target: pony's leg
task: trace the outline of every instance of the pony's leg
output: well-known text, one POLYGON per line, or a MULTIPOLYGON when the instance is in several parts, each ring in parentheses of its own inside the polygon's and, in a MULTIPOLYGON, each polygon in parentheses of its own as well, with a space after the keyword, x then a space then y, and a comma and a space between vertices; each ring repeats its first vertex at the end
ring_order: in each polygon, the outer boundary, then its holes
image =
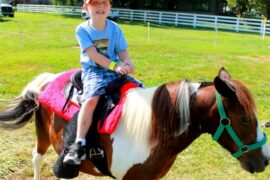
POLYGON ((34 167, 34 180, 39 180, 40 178, 40 173, 41 167, 44 157, 44 155, 41 155, 39 152, 38 154, 37 147, 36 145, 32 152, 33 159, 32 160, 34 167))
POLYGON ((33 155, 34 175, 34 180, 39 180, 40 178, 40 172, 45 153, 46 153, 48 149, 51 144, 50 137, 50 125, 52 120, 51 117, 53 117, 51 112, 47 110, 42 106, 40 105, 39 109, 37 110, 35 114, 36 116, 36 128, 37 140, 36 145, 33 151, 32 155, 33 155))

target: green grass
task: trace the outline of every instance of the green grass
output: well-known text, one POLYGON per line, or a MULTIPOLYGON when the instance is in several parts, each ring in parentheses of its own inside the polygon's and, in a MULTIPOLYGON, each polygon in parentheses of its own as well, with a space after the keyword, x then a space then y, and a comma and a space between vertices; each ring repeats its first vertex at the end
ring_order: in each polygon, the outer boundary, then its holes
MULTIPOLYGON (((215 32, 211 30, 196 30, 184 27, 172 28, 162 28, 151 26, 150 31, 150 43, 147 37, 147 25, 139 22, 120 21, 119 23, 129 44, 129 51, 133 61, 137 68, 134 76, 141 80, 149 87, 185 78, 196 82, 201 81, 212 81, 221 66, 225 66, 233 78, 242 80, 252 92, 257 104, 258 114, 262 122, 270 118, 269 106, 270 98, 270 36, 261 41, 261 35, 224 32, 215 32)), ((37 75, 46 72, 59 72, 79 67, 79 51, 75 36, 75 28, 83 19, 73 17, 39 14, 33 14, 17 13, 15 19, 4 18, 0 19, 0 98, 7 98, 17 96, 25 85, 37 75)), ((213 141, 209 135, 203 135, 179 155, 173 167, 164 179, 255 179, 270 179, 270 167, 262 174, 250 174, 242 170, 238 162, 226 151, 213 141)), ((33 176, 31 153, 35 143, 35 134, 34 123, 30 123, 22 129, 14 131, 8 131, 0 130, 0 178, 25 177, 33 176)), ((56 156, 51 148, 42 169, 42 175, 44 179, 54 176, 51 169, 56 156)), ((265 131, 270 137, 270 130, 265 131)), ((91 176, 83 176, 83 179, 91 176)))

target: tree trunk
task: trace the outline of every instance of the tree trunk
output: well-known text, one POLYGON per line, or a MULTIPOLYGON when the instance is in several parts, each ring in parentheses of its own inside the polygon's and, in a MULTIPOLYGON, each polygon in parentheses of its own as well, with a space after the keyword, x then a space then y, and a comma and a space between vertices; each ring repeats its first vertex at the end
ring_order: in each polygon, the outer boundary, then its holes
POLYGON ((247 7, 248 3, 247 5, 248 1, 244 0, 246 1, 238 1, 236 5, 237 5, 237 16, 240 17, 242 16, 243 12, 245 12, 246 11, 248 6, 247 7))
POLYGON ((246 6, 240 6, 239 8, 238 6, 237 13, 237 17, 241 17, 243 13, 244 12, 248 9, 247 8, 246 6))
POLYGON ((237 9, 237 17, 241 17, 243 12, 242 9, 238 8, 240 9, 237 9))

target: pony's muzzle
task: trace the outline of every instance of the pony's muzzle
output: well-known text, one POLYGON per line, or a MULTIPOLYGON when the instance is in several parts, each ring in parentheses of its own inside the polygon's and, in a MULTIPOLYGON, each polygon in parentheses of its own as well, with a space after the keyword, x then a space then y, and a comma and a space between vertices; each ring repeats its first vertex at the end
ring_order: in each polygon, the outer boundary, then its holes
POLYGON ((263 157, 263 155, 259 157, 253 154, 248 155, 245 159, 240 160, 241 164, 241 167, 245 170, 251 173, 256 173, 263 172, 268 165, 269 165, 269 161, 270 159, 265 157, 264 155, 263 157))

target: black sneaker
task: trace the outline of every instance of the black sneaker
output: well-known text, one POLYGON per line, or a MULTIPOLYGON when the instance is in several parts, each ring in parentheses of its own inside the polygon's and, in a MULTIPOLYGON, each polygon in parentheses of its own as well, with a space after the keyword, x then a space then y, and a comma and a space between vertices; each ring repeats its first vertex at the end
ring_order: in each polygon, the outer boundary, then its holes
POLYGON ((76 142, 74 143, 68 147, 68 152, 65 156, 63 162, 63 163, 73 165, 79 165, 81 164, 81 160, 85 160, 86 158, 86 153, 85 146, 83 146, 82 147, 81 142, 76 142))

